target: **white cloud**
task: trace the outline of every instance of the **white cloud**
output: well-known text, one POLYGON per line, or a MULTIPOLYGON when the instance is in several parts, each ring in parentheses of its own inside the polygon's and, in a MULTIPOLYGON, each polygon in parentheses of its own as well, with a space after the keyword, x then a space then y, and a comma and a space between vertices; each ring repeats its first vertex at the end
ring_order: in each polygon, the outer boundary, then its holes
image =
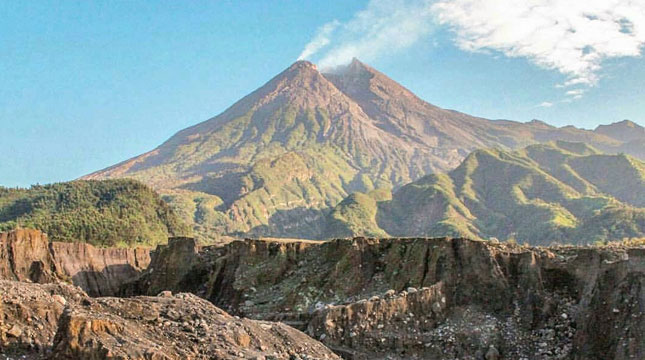
POLYGON ((541 103, 537 106, 539 107, 543 107, 548 108, 553 106, 554 104, 551 102, 546 101, 541 103))
POLYGON ((353 57, 357 57, 365 61, 371 61, 384 54, 392 54, 398 51, 409 47, 431 33, 435 26, 433 19, 432 0, 370 0, 366 8, 358 12, 348 21, 341 24, 333 22, 323 25, 314 39, 306 45, 300 57, 301 59, 310 58, 315 55, 319 55, 318 66, 323 69, 336 67, 350 62, 353 57), (334 28, 328 32, 325 32, 326 27, 334 28), (319 54, 324 47, 324 52, 319 54))
MULTIPOLYGON (((450 26, 455 32, 457 45, 465 51, 497 51, 509 57, 524 57, 541 67, 556 70, 567 76, 567 80, 558 87, 577 85, 593 86, 597 84, 603 60, 610 58, 630 56, 640 56, 645 40, 645 1, 641 0, 440 0, 433 7, 439 23, 450 26)), ((585 91, 573 90, 566 94, 578 99, 585 91)))
POLYGON ((319 28, 315 36, 305 47, 298 58, 298 60, 306 59, 330 43, 330 38, 333 32, 340 24, 340 22, 336 20, 325 24, 319 28))
MULTIPOLYGON (((610 58, 640 56, 645 42, 645 0, 369 0, 366 8, 354 14, 350 20, 341 23, 335 20, 320 27, 316 35, 304 48, 298 59, 309 59, 315 57, 320 68, 326 69, 347 63, 355 56, 368 62, 385 55, 392 55, 421 41, 434 41, 428 37, 438 25, 450 27, 456 34, 455 41, 462 50, 525 58, 540 67, 558 71, 567 77, 562 83, 556 84, 556 88, 594 87, 600 78, 603 61, 610 58)), ((566 94, 568 101, 582 97, 585 91, 566 94)))
POLYGON ((566 95, 571 96, 578 96, 584 94, 585 91, 582 89, 575 89, 567 91, 566 90, 566 95))

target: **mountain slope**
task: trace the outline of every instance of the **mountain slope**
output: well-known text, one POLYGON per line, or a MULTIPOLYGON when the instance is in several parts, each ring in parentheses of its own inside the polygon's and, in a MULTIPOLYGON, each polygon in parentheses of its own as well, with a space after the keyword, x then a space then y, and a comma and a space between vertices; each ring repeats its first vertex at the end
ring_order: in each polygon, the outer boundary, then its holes
POLYGON ((361 201, 362 206, 357 206, 348 198, 341 202, 330 214, 324 236, 329 237, 342 236, 387 234, 393 236, 463 236, 473 238, 490 238, 509 239, 536 244, 547 244, 552 242, 585 243, 645 236, 645 163, 626 155, 605 155, 590 147, 580 143, 556 142, 547 144, 533 145, 514 152, 493 149, 479 150, 472 153, 454 170, 446 174, 432 174, 411 183, 394 192, 388 201, 388 195, 354 194, 353 198, 368 198, 361 201), (340 218, 332 214, 351 214, 340 218), (366 218, 370 221, 355 221, 366 218))
POLYGON ((572 128, 556 128, 537 121, 524 124, 508 121, 492 121, 442 109, 427 103, 381 73, 356 60, 335 74, 322 74, 309 62, 297 62, 216 117, 181 131, 152 151, 85 177, 86 179, 135 178, 158 190, 184 220, 193 224, 197 234, 209 238, 249 235, 262 235, 313 238, 322 232, 326 213, 347 195, 357 191, 365 192, 377 188, 397 188, 430 173, 453 169, 470 152, 477 148, 495 146, 514 148, 536 142, 562 138, 588 141, 602 149, 614 149, 624 144, 619 140, 589 131, 572 128))
POLYGON ((128 245, 152 245, 165 242, 169 235, 186 235, 190 233, 189 229, 160 198, 152 189, 140 183, 130 180, 108 180, 104 181, 81 181, 33 186, 29 189, 18 189, 0 188, 0 232, 19 227, 26 227, 38 229, 48 233, 50 239, 54 241, 75 242, 84 242, 103 246, 128 245))
POLYGON ((629 120, 623 120, 623 121, 608 125, 599 125, 593 132, 599 133, 623 142, 628 142, 637 140, 641 140, 645 138, 645 128, 629 120))
MULTIPOLYGON (((477 148, 496 146, 516 148, 537 142, 545 142, 555 140, 564 140, 590 143, 603 150, 614 151, 625 142, 637 139, 645 139, 645 133, 640 133, 633 138, 628 139, 612 136, 610 132, 603 131, 601 127, 594 131, 578 129, 572 126, 557 128, 537 120, 526 123, 500 120, 496 121, 475 117, 455 111, 443 109, 423 101, 410 91, 378 71, 355 59, 347 66, 339 69, 334 73, 325 75, 335 86, 357 103, 376 125, 390 132, 404 136, 407 140, 430 145, 437 149, 461 149, 464 155, 477 148)), ((607 127, 620 127, 618 122, 607 127)))

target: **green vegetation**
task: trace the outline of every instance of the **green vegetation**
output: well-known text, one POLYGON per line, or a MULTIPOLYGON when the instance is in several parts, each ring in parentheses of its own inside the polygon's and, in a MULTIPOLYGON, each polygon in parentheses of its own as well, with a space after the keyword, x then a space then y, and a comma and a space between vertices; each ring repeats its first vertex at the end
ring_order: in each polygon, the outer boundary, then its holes
POLYGON ((100 246, 119 246, 152 245, 165 242, 169 235, 186 235, 191 231, 159 197, 155 192, 145 185, 132 180, 115 180, 95 181, 89 180, 33 186, 29 189, 20 189, 0 188, 0 230, 5 231, 18 227, 34 228, 46 232, 52 241, 77 242, 85 242, 100 246))
POLYGON ((387 236, 386 232, 379 228, 376 222, 376 214, 378 209, 376 199, 368 195, 360 193, 354 193, 341 202, 330 214, 325 234, 329 237, 348 237, 360 231, 361 234, 366 236, 381 237, 387 236))
POLYGON ((329 231, 328 236, 376 235, 385 233, 394 236, 462 236, 481 239, 499 239, 514 242, 537 244, 566 243, 584 244, 645 237, 645 167, 642 162, 626 155, 605 155, 590 147, 580 143, 556 142, 547 144, 533 145, 515 152, 492 149, 479 150, 472 153, 454 170, 446 174, 429 175, 405 186, 394 193, 391 200, 377 202, 364 194, 354 194, 340 203, 330 214, 326 222, 337 232, 329 231))

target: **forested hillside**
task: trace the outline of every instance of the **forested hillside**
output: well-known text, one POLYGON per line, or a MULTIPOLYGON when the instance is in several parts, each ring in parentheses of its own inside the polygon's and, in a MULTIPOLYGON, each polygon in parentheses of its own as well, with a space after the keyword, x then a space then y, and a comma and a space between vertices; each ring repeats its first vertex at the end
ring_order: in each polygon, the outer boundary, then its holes
POLYGON ((28 189, 13 189, 0 187, 0 231, 21 227, 40 229, 48 234, 51 240, 69 242, 85 242, 101 246, 117 246, 150 245, 165 242, 169 235, 186 235, 191 231, 174 213, 164 201, 149 187, 133 180, 86 181, 82 180, 48 185, 35 185, 28 189))

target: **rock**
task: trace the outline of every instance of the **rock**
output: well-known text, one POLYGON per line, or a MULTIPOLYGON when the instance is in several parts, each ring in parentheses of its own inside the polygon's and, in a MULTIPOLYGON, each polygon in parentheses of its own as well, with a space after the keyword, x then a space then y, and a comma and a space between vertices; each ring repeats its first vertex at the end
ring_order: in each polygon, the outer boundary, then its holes
POLYGON ((160 297, 164 297, 169 298, 167 297, 172 297, 172 291, 166 290, 161 292, 156 296, 160 297))
POLYGON ((64 306, 67 304, 67 300, 63 297, 57 294, 52 296, 52 299, 58 303, 64 306))
POLYGON ((284 324, 278 324, 265 328, 263 323, 252 320, 233 317, 210 303, 191 294, 176 294, 171 302, 159 297, 137 297, 121 299, 105 298, 96 298, 91 309, 81 306, 72 306, 70 312, 62 316, 58 333, 54 342, 52 358, 103 358, 101 354, 111 353, 113 358, 138 358, 137 354, 152 353, 150 343, 159 346, 159 354, 163 354, 168 359, 197 358, 199 354, 206 354, 208 358, 231 358, 219 356, 217 354, 234 354, 238 357, 251 358, 258 355, 255 351, 261 344, 270 344, 271 348, 283 353, 290 351, 293 344, 308 344, 307 348, 302 348, 302 354, 333 359, 339 359, 334 353, 312 338, 284 324), (171 314, 174 318, 183 319, 181 323, 166 322, 170 325, 160 328, 150 322, 140 321, 140 314, 144 311, 171 314), (209 341, 193 341, 195 335, 191 323, 203 321, 211 325, 201 336, 209 341))
MULTIPOLYGON (((481 360, 490 341, 504 341, 504 358, 521 359, 534 350, 541 357, 552 356, 564 359, 579 353, 580 358, 611 358, 612 354, 624 354, 624 358, 643 358, 643 346, 637 337, 626 334, 642 334, 643 317, 636 309, 643 308, 642 279, 644 254, 642 249, 619 246, 603 248, 565 247, 532 248, 461 239, 370 239, 359 238, 318 243, 293 241, 249 240, 215 248, 197 246, 193 240, 175 240, 168 246, 161 246, 154 256, 155 272, 148 271, 122 287, 125 294, 158 294, 163 289, 194 292, 236 314, 248 317, 282 321, 308 330, 309 334, 356 358, 395 358, 404 353, 408 358, 471 358, 481 349, 481 360), (406 289, 399 294, 389 290, 380 298, 370 296, 386 289, 406 289), (248 306, 256 297, 262 293, 263 306, 248 306), (408 288, 408 284, 430 285, 422 288, 408 288), (613 308, 619 310, 620 316, 615 316, 613 308), (295 268, 303 260, 306 266, 295 268), (598 289, 591 292, 579 289, 598 289)), ((111 299, 107 311, 105 298, 91 299, 61 292, 67 303, 64 316, 73 317, 83 312, 92 316, 92 326, 119 326, 150 332, 141 341, 159 341, 177 351, 213 350, 222 359, 243 353, 246 358, 257 356, 256 332, 278 333, 283 325, 265 322, 243 331, 251 338, 246 349, 236 339, 246 318, 229 317, 225 325, 177 307, 190 301, 193 295, 180 293, 169 299, 157 298, 151 303, 165 304, 155 309, 134 304, 152 304, 145 298, 111 299), (208 347, 217 331, 232 346, 214 349, 208 347), (171 335, 179 339, 165 343, 171 335), (210 326, 200 325, 205 318, 210 326)), ((51 341, 63 309, 50 295, 46 295, 49 304, 39 303, 48 313, 52 323, 43 322, 45 315, 15 323, 51 341)), ((289 338, 289 349, 271 346, 261 353, 272 352, 281 360, 301 347, 309 347, 289 338)), ((113 355, 133 344, 120 343, 108 349, 113 355)), ((34 268, 36 273, 46 274, 48 268, 44 262, 34 268)), ((0 311, 12 311, 16 309, 0 305, 0 311)), ((21 337, 26 339, 29 333, 25 331, 21 337)), ((6 335, 7 325, 0 332, 6 335)))
POLYGON ((21 336, 23 332, 21 328, 16 325, 13 325, 7 332, 6 334, 13 337, 17 338, 21 336))
POLYGON ((43 284, 0 280, 0 349, 22 349, 22 351, 35 351, 49 349, 58 328, 58 321, 63 313, 70 305, 77 306, 87 295, 77 288, 66 284, 43 284), (63 307, 56 299, 67 299, 67 307, 63 307), (11 325, 4 328, 4 324, 11 325))

